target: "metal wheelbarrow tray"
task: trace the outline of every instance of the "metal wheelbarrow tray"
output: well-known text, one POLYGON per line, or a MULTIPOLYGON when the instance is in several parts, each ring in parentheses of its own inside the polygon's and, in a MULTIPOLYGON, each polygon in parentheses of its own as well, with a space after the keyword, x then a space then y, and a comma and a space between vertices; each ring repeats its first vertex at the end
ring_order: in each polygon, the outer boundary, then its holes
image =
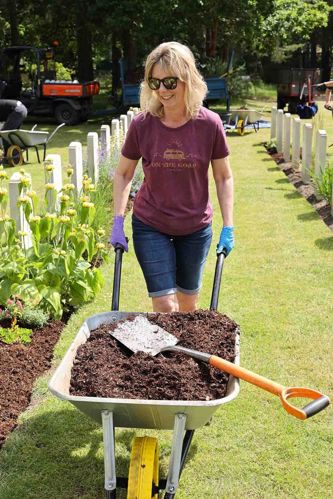
POLYGON ((256 133, 259 130, 261 121, 264 117, 263 113, 253 109, 233 109, 228 114, 228 121, 224 125, 225 130, 236 130, 239 135, 244 135, 245 128, 253 126, 256 133))
MULTIPOLYGON (((87 341, 91 331, 103 324, 113 323, 126 318, 134 313, 128 312, 120 312, 114 311, 93 315, 84 322, 62 361, 55 372, 49 384, 50 391, 59 398, 69 401, 82 412, 89 416, 100 424, 102 420, 102 411, 112 411, 115 426, 121 427, 155 429, 173 429, 176 414, 181 413, 186 415, 186 429, 195 429, 207 423, 218 408, 222 405, 234 399, 239 394, 239 381, 230 375, 225 398, 203 401, 154 400, 86 397, 70 395, 69 391, 71 375, 71 371, 78 347, 87 341)), ((239 364, 239 348, 237 343, 235 363, 239 364)), ((149 314, 135 313, 137 314, 149 316, 149 314)))
POLYGON ((40 164, 40 158, 38 148, 37 146, 43 146, 43 161, 45 161, 47 144, 53 137, 58 130, 66 124, 62 123, 55 128, 51 134, 46 131, 35 130, 37 124, 30 130, 21 129, 11 130, 0 130, 0 139, 5 139, 11 146, 8 151, 13 150, 9 153, 6 153, 12 158, 13 167, 23 163, 23 158, 22 151, 26 151, 27 159, 28 161, 28 149, 32 147, 35 149, 38 161, 40 164))

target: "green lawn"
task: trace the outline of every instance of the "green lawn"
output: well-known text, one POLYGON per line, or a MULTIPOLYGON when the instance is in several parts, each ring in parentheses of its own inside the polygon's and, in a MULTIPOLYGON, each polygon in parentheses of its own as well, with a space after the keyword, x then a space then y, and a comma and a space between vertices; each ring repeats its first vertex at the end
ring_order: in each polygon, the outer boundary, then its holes
MULTIPOLYGON (((333 240, 333 235, 307 202, 302 198, 267 154, 262 145, 271 136, 268 128, 255 133, 251 130, 241 137, 234 133, 228 134, 235 180, 235 221, 236 247, 225 263, 220 298, 219 310, 237 321, 241 328, 241 365, 285 385, 313 387, 332 397, 333 240)), ((210 425, 196 431, 177 495, 181 499, 226 498, 307 498, 326 499, 332 496, 332 468, 333 420, 331 408, 307 421, 298 421, 284 411, 278 398, 242 381, 241 390, 237 400, 222 407, 214 416, 210 425)), ((22 415, 18 429, 13 432, 0 454, 0 498, 53 499, 83 498, 88 499, 102 498, 104 480, 102 435, 101 428, 69 405, 54 398, 47 391, 49 373, 36 384, 32 407, 22 415)), ((130 241, 130 252, 124 256, 120 310, 135 311, 152 310, 130 241)), ((85 306, 71 318, 56 348, 54 366, 59 363, 85 317, 110 309, 113 262, 103 268, 106 280, 104 289, 93 303, 85 306)), ((147 433, 158 436, 161 449, 161 473, 166 474, 172 432, 119 429, 116 434, 118 475, 127 473, 131 440, 133 436, 147 433)), ((210 194, 216 210, 214 221, 214 241, 206 268, 200 303, 201 308, 209 308, 215 261, 214 245, 217 241, 221 225, 213 183, 210 194)), ((99 127, 101 123, 92 121, 80 128, 67 128, 56 137, 49 152, 61 153, 66 164, 67 144, 72 140, 86 140, 86 133, 99 127)), ((26 169, 32 173, 34 186, 42 184, 41 167, 33 164, 26 169)), ((332 137, 332 122, 330 114, 321 110, 328 134, 332 137)), ((126 227, 130 236, 130 222, 127 218, 126 227)), ((249 107, 255 104, 262 109, 262 104, 249 102, 249 107)))

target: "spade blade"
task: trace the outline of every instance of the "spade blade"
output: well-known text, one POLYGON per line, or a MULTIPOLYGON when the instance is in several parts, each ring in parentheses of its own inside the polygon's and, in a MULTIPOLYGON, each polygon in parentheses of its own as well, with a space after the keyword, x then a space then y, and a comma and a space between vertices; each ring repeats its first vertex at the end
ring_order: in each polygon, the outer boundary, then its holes
POLYGON ((125 321, 119 324, 115 330, 110 332, 111 335, 130 350, 135 353, 140 351, 145 352, 153 356, 157 355, 164 348, 177 345, 178 338, 164 330, 164 329, 152 323, 144 316, 138 315, 132 320, 125 321))

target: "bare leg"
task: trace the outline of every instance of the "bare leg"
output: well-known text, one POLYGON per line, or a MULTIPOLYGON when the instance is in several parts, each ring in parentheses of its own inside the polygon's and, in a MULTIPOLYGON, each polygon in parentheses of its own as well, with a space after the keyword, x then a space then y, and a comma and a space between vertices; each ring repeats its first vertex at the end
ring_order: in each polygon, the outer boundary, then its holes
POLYGON ((198 293, 190 295, 189 294, 185 294, 179 291, 177 291, 177 296, 179 307, 179 311, 184 312, 191 312, 196 310, 197 309, 197 305, 198 293))
POLYGON ((328 105, 330 105, 331 99, 331 92, 332 92, 331 88, 326 88, 325 95, 325 106, 328 105))
POLYGON ((156 312, 174 312, 179 310, 178 302, 177 299, 176 294, 169 294, 171 295, 167 295, 159 297, 153 297, 152 299, 153 311, 156 312))

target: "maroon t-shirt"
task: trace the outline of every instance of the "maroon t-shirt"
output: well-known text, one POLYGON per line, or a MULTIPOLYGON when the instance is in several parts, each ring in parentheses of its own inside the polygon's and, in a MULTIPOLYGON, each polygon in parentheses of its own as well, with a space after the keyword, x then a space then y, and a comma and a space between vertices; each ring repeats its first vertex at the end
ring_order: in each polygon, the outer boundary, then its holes
POLYGON ((212 207, 209 200, 208 175, 210 160, 227 157, 229 153, 222 121, 217 114, 201 106, 197 117, 176 128, 171 128, 164 125, 160 119, 149 114, 139 113, 131 122, 122 151, 124 157, 134 160, 142 158, 142 163, 144 174, 144 181, 135 198, 134 207, 134 215, 147 225, 151 226, 164 233, 172 235, 185 235, 196 231, 209 224, 212 218, 212 207))

